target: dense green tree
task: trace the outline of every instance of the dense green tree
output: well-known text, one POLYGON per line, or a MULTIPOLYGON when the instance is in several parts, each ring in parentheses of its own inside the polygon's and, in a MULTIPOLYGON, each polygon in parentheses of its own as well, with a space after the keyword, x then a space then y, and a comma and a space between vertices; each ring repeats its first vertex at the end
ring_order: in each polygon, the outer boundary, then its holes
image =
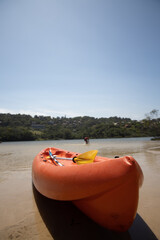
POLYGON ((160 136, 160 118, 156 118, 159 110, 152 110, 150 113, 150 118, 147 117, 141 121, 132 120, 129 118, 112 117, 108 118, 96 118, 87 116, 70 118, 62 117, 51 118, 50 116, 37 116, 37 115, 33 117, 29 115, 19 114, 0 114, 0 141, 14 141, 42 139, 81 139, 87 136, 91 138, 102 138, 125 137, 160 136))

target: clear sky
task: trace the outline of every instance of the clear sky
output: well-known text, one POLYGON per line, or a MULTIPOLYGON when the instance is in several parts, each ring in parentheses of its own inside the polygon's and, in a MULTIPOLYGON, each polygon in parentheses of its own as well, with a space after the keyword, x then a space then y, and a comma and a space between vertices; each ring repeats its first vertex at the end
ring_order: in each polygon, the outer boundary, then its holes
POLYGON ((154 0, 39 0, 0 0, 0 113, 22 113, 34 115, 59 116, 73 117, 78 116, 108 117, 113 116, 124 117, 128 117, 139 120, 145 118, 145 114, 154 109, 160 110, 160 0, 154 0))

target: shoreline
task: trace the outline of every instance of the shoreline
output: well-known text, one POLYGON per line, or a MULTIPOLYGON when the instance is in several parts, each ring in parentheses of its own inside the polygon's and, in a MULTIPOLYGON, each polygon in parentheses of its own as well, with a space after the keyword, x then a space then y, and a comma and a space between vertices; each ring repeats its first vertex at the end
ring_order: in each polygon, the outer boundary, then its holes
MULTIPOLYGON (((39 142, 43 141, 41 142, 46 141, 77 141, 75 140, 83 141, 83 139, 82 138, 78 138, 66 139, 61 138, 57 139, 43 139, 27 140, 22 140, 16 141, 18 140, 8 141, 1 141, 0 143, 13 143, 28 142, 39 142)), ((105 138, 107 137, 101 138, 91 138, 90 136, 90 140, 113 140, 120 139, 118 140, 123 139, 150 139, 151 141, 152 136, 128 136, 124 137, 118 136, 120 137, 111 137, 105 138)))

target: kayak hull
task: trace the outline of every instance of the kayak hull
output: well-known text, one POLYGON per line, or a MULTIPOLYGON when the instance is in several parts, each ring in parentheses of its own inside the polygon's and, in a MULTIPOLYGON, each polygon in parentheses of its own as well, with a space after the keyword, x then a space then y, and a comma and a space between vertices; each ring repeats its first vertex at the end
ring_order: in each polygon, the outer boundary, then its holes
POLYGON ((80 210, 94 221, 105 228, 122 232, 127 230, 132 224, 136 215, 139 197, 139 188, 142 184, 143 180, 143 174, 139 165, 133 157, 129 156, 118 158, 108 158, 97 156, 93 163, 79 165, 69 160, 59 160, 64 166, 56 166, 50 158, 49 155, 49 150, 57 156, 61 157, 72 158, 79 155, 78 153, 65 151, 65 150, 54 148, 48 148, 43 150, 34 158, 32 166, 32 177, 34 185, 41 194, 52 199, 66 201, 72 201, 80 210))

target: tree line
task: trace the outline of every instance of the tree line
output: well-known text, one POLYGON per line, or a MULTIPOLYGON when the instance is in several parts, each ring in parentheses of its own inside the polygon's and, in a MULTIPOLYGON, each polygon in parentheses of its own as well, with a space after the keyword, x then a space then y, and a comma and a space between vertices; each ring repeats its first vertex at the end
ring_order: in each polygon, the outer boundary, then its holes
POLYGON ((6 113, 8 114, 0 113, 0 141, 16 141, 39 140, 64 139, 81 139, 87 136, 90 138, 106 138, 139 137, 145 137, 160 136, 160 118, 158 118, 158 110, 153 109, 149 114, 146 114, 146 118, 140 121, 135 120, 131 120, 130 118, 113 117, 105 118, 96 118, 87 116, 70 118, 64 117, 36 116, 33 117, 29 115, 21 114, 14 114, 6 113))

